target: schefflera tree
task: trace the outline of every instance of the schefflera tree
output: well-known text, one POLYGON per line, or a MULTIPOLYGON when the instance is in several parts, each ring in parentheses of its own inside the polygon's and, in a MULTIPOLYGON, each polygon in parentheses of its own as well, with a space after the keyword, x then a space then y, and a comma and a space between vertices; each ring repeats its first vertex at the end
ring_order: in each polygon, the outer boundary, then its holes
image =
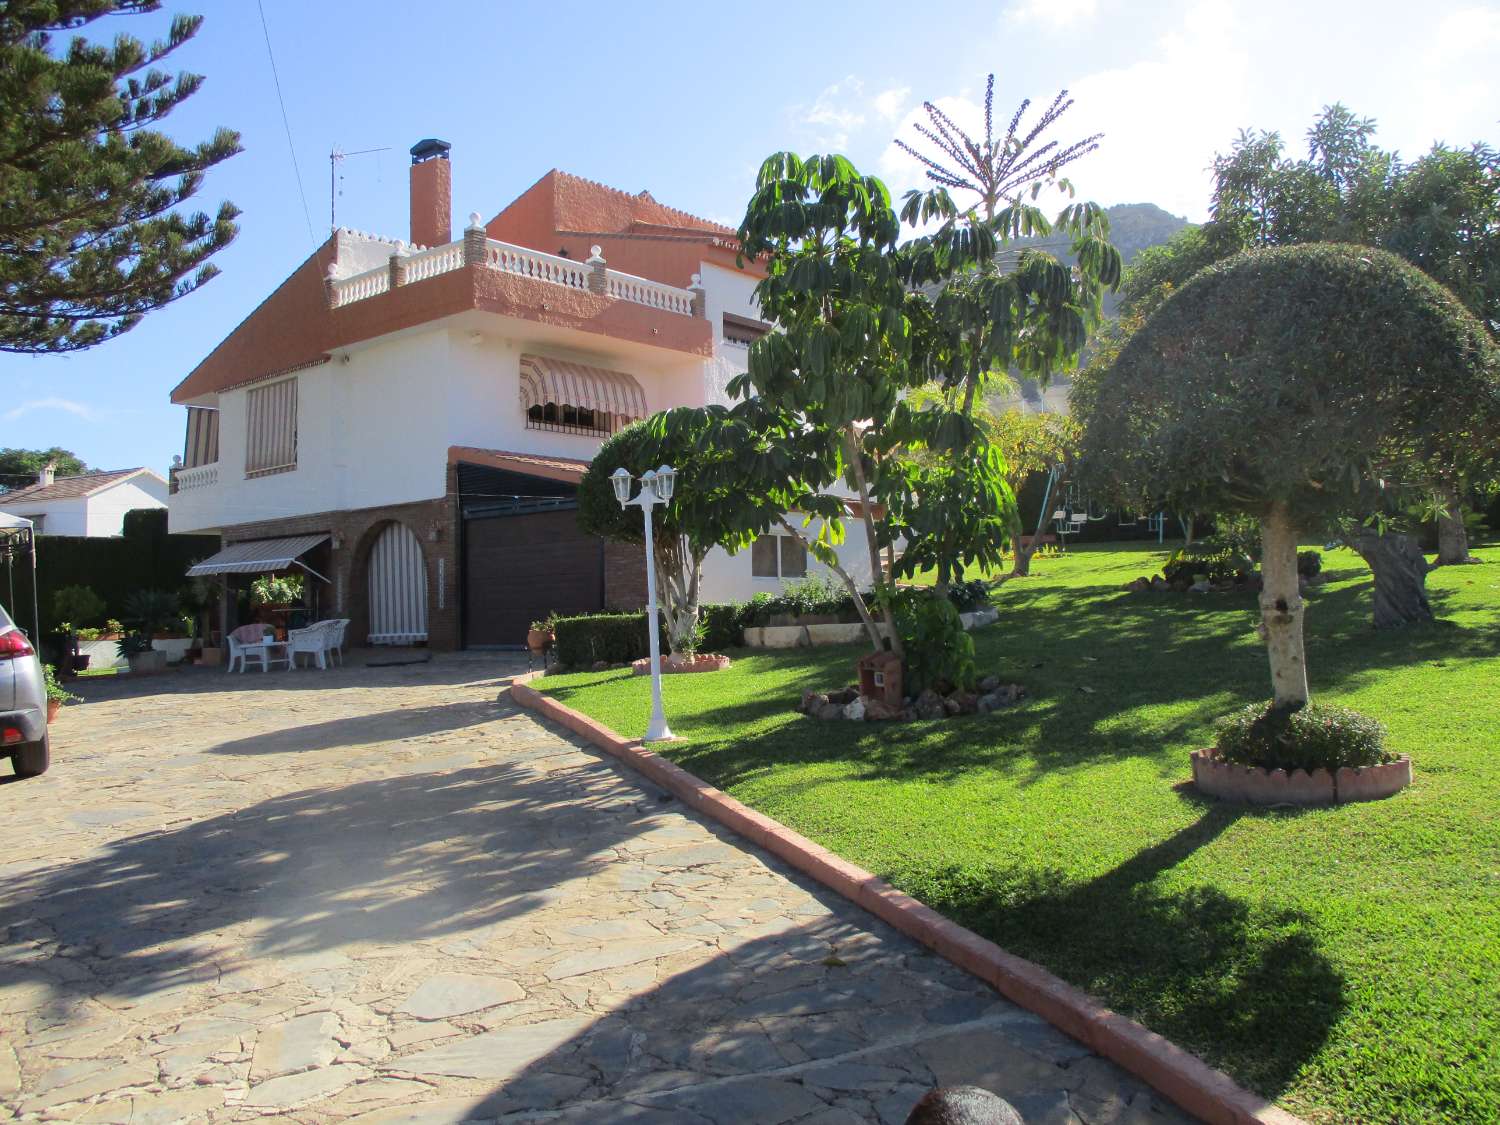
POLYGON ((1277 710, 1296 710, 1309 699, 1296 559, 1299 534, 1320 532, 1332 519, 1376 513, 1391 493, 1494 458, 1500 438, 1500 389, 1496 346, 1483 326, 1443 287, 1396 256, 1368 248, 1327 243, 1245 252, 1199 273, 1161 305, 1107 367, 1092 373, 1076 400, 1084 430, 1081 456, 1090 481, 1122 503, 1170 505, 1179 509, 1247 514, 1260 520, 1263 545, 1261 611, 1277 710))

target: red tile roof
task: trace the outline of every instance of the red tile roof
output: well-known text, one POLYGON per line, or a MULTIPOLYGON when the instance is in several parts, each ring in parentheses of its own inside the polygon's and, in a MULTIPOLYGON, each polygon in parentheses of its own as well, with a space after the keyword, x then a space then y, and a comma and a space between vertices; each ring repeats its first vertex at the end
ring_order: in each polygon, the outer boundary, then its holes
POLYGON ((86 497, 139 474, 148 473, 163 479, 144 466, 120 470, 94 472, 76 476, 57 477, 50 485, 35 484, 0 494, 0 506, 7 507, 58 500, 86 497))
POLYGON ((449 464, 465 463, 506 470, 572 483, 579 481, 590 464, 588 460, 542 456, 498 450, 453 446, 448 451, 449 464))

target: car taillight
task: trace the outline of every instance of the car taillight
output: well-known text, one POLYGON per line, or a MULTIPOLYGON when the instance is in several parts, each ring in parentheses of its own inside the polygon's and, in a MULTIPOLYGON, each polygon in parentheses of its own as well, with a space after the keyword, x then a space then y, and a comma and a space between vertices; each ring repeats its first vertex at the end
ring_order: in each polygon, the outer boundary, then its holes
POLYGON ((0 745, 12 745, 17 744, 23 741, 23 735, 19 728, 11 727, 0 729, 0 745))
POLYGON ((9 659, 32 655, 35 651, 24 634, 18 629, 13 628, 0 634, 0 660, 9 659))

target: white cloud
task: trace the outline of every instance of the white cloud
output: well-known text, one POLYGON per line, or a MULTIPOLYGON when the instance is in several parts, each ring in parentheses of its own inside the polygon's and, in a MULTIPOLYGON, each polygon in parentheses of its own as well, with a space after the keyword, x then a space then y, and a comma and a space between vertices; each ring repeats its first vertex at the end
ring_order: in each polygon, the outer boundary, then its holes
POLYGON ((1005 11, 1008 21, 1019 24, 1035 24, 1057 30, 1091 20, 1097 13, 1097 0, 1021 0, 1005 11))
POLYGON ((34 412, 46 410, 55 410, 70 413, 82 419, 92 421, 97 417, 96 411, 85 404, 58 397, 49 397, 40 399, 29 400, 11 409, 4 414, 5 421, 14 421, 34 412))
POLYGON ((873 99, 874 108, 881 118, 887 121, 896 121, 902 117, 910 101, 911 89, 908 85, 883 91, 873 99))
POLYGON ((1500 47, 1500 9, 1475 7, 1458 10, 1445 16, 1434 29, 1433 42, 1427 52, 1427 62, 1432 63, 1444 63, 1457 59, 1490 52, 1500 47))
POLYGON ((847 149, 851 134, 864 126, 866 120, 863 109, 863 81, 855 76, 851 75, 824 88, 810 105, 799 105, 791 108, 790 117, 819 148, 842 150, 847 149))

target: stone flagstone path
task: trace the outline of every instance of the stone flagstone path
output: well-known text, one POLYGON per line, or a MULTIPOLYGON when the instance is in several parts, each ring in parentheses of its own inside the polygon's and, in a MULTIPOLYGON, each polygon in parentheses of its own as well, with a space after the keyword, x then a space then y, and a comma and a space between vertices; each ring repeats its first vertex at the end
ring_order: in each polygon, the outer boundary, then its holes
POLYGON ((0 785, 0 1119, 160 1125, 276 1119, 380 1125, 505 1120, 775 1125, 898 1122, 931 1085, 971 1082, 1000 1092, 1037 1125, 1173 1125, 1190 1120, 1122 1071, 831 893, 808 883, 573 740, 509 706, 503 690, 514 659, 442 657, 418 666, 234 676, 198 669, 151 679, 88 682, 54 729, 54 769, 42 778, 0 785))

